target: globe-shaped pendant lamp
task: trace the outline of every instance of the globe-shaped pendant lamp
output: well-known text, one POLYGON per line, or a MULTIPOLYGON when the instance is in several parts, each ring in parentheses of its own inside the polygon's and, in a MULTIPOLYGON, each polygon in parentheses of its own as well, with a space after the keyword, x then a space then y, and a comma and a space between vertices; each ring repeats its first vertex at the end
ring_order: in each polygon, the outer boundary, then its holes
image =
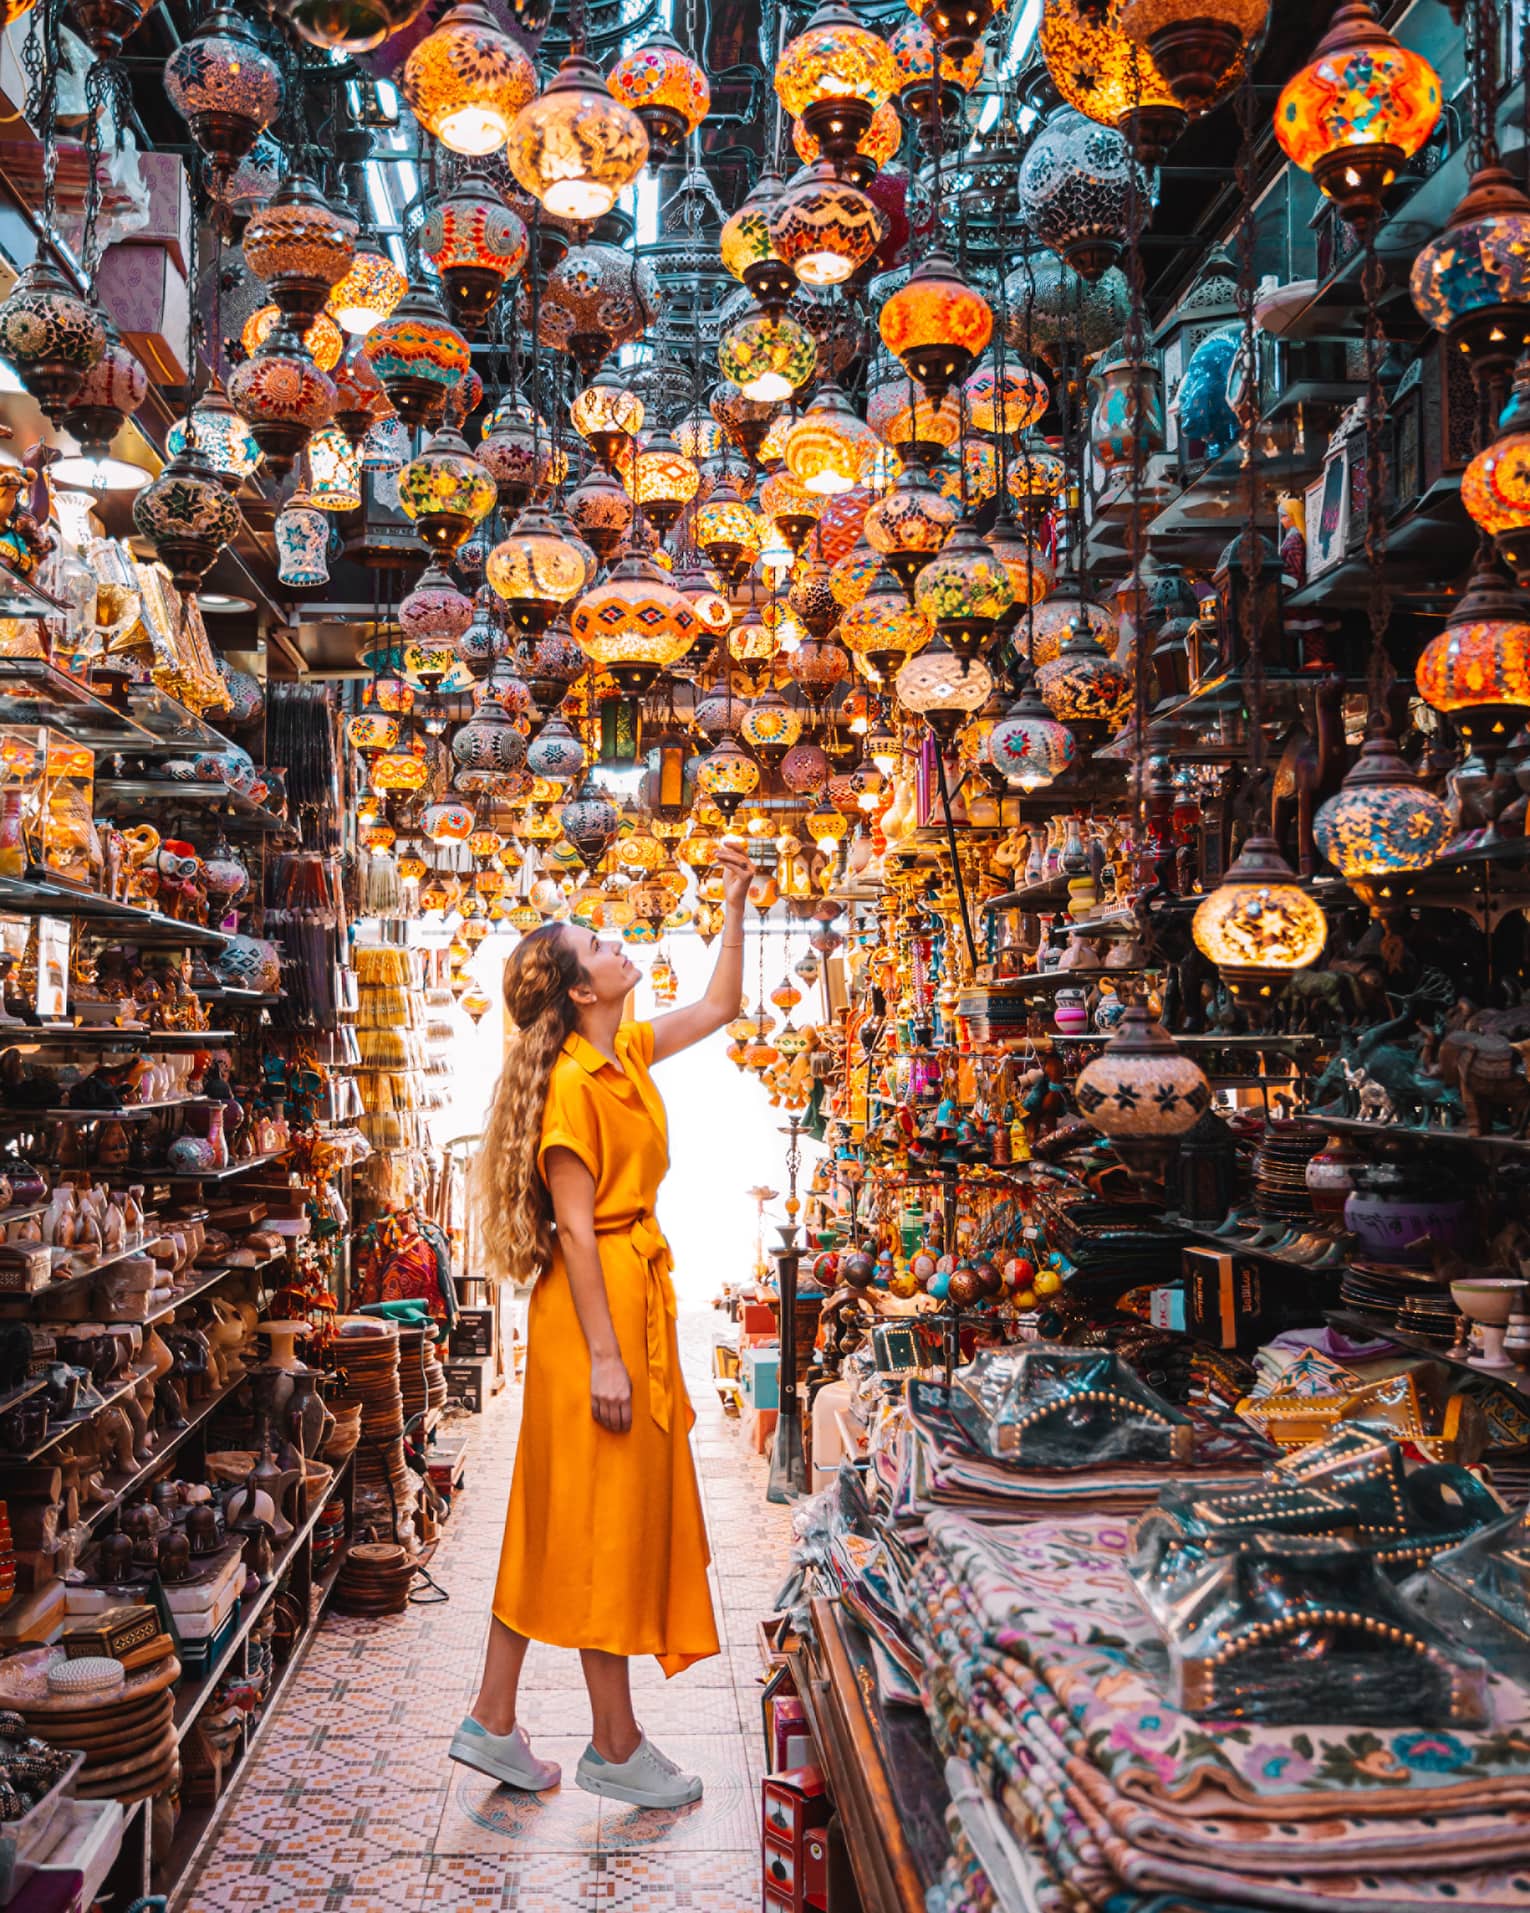
POLYGON ((549 214, 564 219, 588 223, 602 217, 648 162, 648 136, 639 117, 609 93, 597 67, 582 54, 571 53, 546 91, 521 109, 508 133, 507 156, 513 177, 549 214))
POLYGON ((634 502, 661 533, 667 533, 696 495, 700 481, 696 464, 683 454, 671 435, 666 432, 649 433, 637 444, 626 482, 634 502))
POLYGON ((391 314, 408 290, 408 281, 404 273, 372 241, 362 240, 358 245, 350 265, 342 279, 332 287, 325 308, 329 316, 347 333, 361 337, 391 314))
POLYGON ((894 686, 898 702, 906 709, 924 718, 941 742, 948 744, 989 698, 994 681, 981 659, 957 657, 938 637, 898 670, 894 686))
POLYGON ((1055 252, 1039 248, 1023 258, 1005 280, 1006 338, 1018 353, 1041 359, 1055 370, 1062 369, 1078 338, 1086 357, 1092 357, 1123 334, 1131 302, 1124 274, 1118 267, 1109 268, 1096 281, 1085 280, 1055 252))
POLYGON ((863 190, 837 174, 833 160, 823 159, 801 169, 778 194, 769 216, 770 241, 778 258, 789 265, 803 284, 821 288, 841 284, 871 259, 885 232, 882 214, 863 190))
POLYGON ((132 503, 135 529, 154 546, 156 556, 169 570, 176 588, 184 592, 195 591, 223 548, 238 532, 241 520, 239 507, 196 446, 189 446, 166 465, 159 475, 139 492, 132 503))
POLYGON ((1028 793, 1051 783, 1076 760, 1077 746, 1071 730, 1052 717, 1032 687, 990 728, 984 746, 987 758, 1008 784, 1028 793))
POLYGON ((323 49, 351 53, 367 52, 379 46, 394 33, 411 24, 423 9, 424 0, 278 0, 275 11, 306 41, 323 49))
POLYGON ((59 422, 73 436, 86 456, 104 459, 112 441, 127 418, 135 415, 147 394, 148 376, 138 359, 122 342, 116 327, 109 318, 102 320, 106 340, 99 360, 88 370, 59 422))
POLYGON ((1376 729, 1366 739, 1357 762, 1346 775, 1338 791, 1318 808, 1313 821, 1314 838, 1321 853, 1350 881, 1370 880, 1423 869, 1436 859, 1451 833, 1445 805, 1421 782, 1383 729, 1376 729))
POLYGON ((1122 34, 1141 48, 1171 90, 1176 100, 1192 115, 1203 113, 1218 101, 1238 77, 1246 57, 1263 39, 1270 19, 1270 0, 1122 0, 1114 19, 1122 34))
POLYGON ((731 820, 745 799, 758 788, 760 777, 759 765, 731 734, 725 734, 712 750, 703 757, 697 771, 697 786, 714 803, 725 819, 731 820))
MULTIPOLYGON (((894 31, 889 43, 898 75, 898 102, 921 125, 934 119, 935 111, 935 38, 919 18, 909 18, 894 31)), ((981 79, 984 60, 983 50, 976 45, 960 58, 947 45, 942 48, 941 69, 940 120, 946 126, 957 123, 966 97, 981 79)))
POLYGON ((1367 0, 1348 0, 1338 10, 1310 62, 1287 83, 1276 102, 1273 131, 1284 152, 1333 200, 1350 223, 1362 228, 1378 218, 1383 196, 1405 162, 1427 141, 1442 111, 1441 83, 1431 65, 1379 24, 1367 0))
POLYGON ((420 538, 433 552, 454 552, 494 508, 498 495, 494 479, 481 461, 473 456, 459 432, 449 426, 435 433, 421 453, 398 473, 399 508, 413 520, 420 538))
POLYGON ((978 45, 978 37, 1002 7, 1002 0, 920 0, 912 9, 938 42, 944 45, 955 58, 968 57, 978 45))
POLYGON ((962 434, 962 413, 958 398, 950 393, 936 402, 903 372, 889 369, 886 375, 871 386, 866 400, 866 419, 884 443, 903 456, 930 462, 956 443, 962 434))
POLYGON ((223 182, 281 110, 284 93, 281 68, 263 49, 241 17, 230 8, 218 8, 169 56, 165 66, 165 89, 171 103, 187 122, 195 143, 211 162, 216 182, 223 182))
POLYGON ((235 368, 228 381, 228 399, 250 429, 250 435, 261 449, 267 469, 278 477, 287 474, 313 433, 332 420, 337 400, 336 388, 326 373, 320 370, 296 334, 283 319, 251 358, 235 368))
POLYGON ((860 483, 871 461, 882 447, 874 432, 853 410, 843 392, 835 385, 822 386, 809 409, 792 426, 785 438, 784 461, 788 473, 808 490, 825 498, 851 491, 860 483))
POLYGON ((800 485, 785 469, 771 474, 760 489, 760 509, 785 538, 793 553, 800 553, 807 538, 821 515, 825 500, 800 485))
POLYGON ((256 277, 265 281, 273 304, 299 327, 318 315, 354 260, 358 228, 355 219, 331 205, 310 178, 295 172, 281 185, 268 203, 253 214, 245 226, 242 245, 244 260, 256 277))
MULTIPOLYGON (((345 349, 345 339, 337 323, 326 313, 321 312, 309 321, 293 321, 293 329, 299 333, 305 348, 321 371, 330 372, 339 364, 345 349)), ((245 321, 241 329, 240 340, 246 355, 253 355, 283 320, 281 309, 273 303, 257 308, 245 321)))
POLYGON ((859 23, 851 11, 837 0, 824 0, 802 32, 786 44, 775 70, 776 93, 787 113, 803 120, 829 158, 849 158, 871 123, 876 108, 896 91, 898 74, 892 51, 881 37, 859 23))
POLYGON ((431 295, 423 290, 411 290, 388 317, 367 332, 361 347, 400 419, 409 425, 429 431, 441 422, 449 392, 470 368, 470 348, 431 295))
POLYGON ((573 524, 603 563, 610 559, 624 538, 633 515, 633 504, 626 490, 606 473, 596 469, 568 496, 568 508, 573 524))
POLYGON ((1037 668, 1037 683, 1041 698, 1052 714, 1077 732, 1099 732, 1114 725, 1126 714, 1132 692, 1131 674, 1107 651, 1083 622, 1076 623, 1055 657, 1037 668))
POLYGON ((571 248, 546 277, 538 323, 538 340, 556 350, 569 353, 586 377, 591 376, 609 353, 626 344, 635 343, 659 316, 663 305, 660 284, 652 264, 617 245, 594 241, 571 248))
POLYGON ((520 513, 506 538, 490 553, 485 570, 489 583, 505 602, 518 629, 537 636, 545 630, 559 609, 584 589, 587 571, 579 549, 562 536, 545 511, 531 505, 520 513))
MULTIPOLYGON (((878 106, 866 131, 859 139, 852 155, 834 161, 843 176, 862 189, 868 188, 883 166, 895 157, 901 147, 904 128, 895 100, 889 99, 878 106)), ((800 161, 808 166, 827 156, 818 140, 803 121, 798 120, 793 126, 793 145, 800 161)))
POLYGON ((692 536, 697 547, 727 580, 739 579, 751 566, 760 549, 761 529, 758 514, 746 503, 733 483, 729 480, 717 487, 706 503, 698 507, 693 518, 692 536))
MULTIPOLYGON (((1019 216, 1030 231, 1087 281, 1097 280, 1123 252, 1132 196, 1132 168, 1137 165, 1126 137, 1111 127, 1100 126, 1071 107, 1057 107, 1033 141, 1022 161, 1015 189, 1019 216)), ((1148 198, 1148 182, 1139 177, 1136 189, 1140 201, 1148 198)))
POLYGON ((616 566, 605 583, 586 593, 575 605, 570 620, 573 636, 593 665, 610 673, 625 695, 643 695, 663 671, 676 665, 701 633, 701 624, 692 606, 650 559, 632 554, 616 566))
POLYGON ((964 380, 963 387, 968 419, 980 431, 996 435, 1015 435, 1036 424, 1047 410, 1051 395, 1045 380, 1022 364, 1007 361, 1002 378, 992 357, 985 357, 964 380))
POLYGON ((507 396, 485 422, 477 454, 497 484, 500 505, 513 512, 550 490, 566 475, 566 457, 556 443, 550 425, 528 406, 507 396))
POLYGON ((1490 564, 1483 562, 1448 618, 1444 630, 1426 645, 1414 671, 1418 692, 1432 708, 1449 715, 1470 749, 1492 764, 1521 726, 1530 707, 1530 601, 1490 564))
POLYGON ((353 346, 336 365, 333 376, 337 397, 333 423, 359 451, 374 426, 391 414, 392 409, 375 371, 366 356, 353 346))
POLYGON ((1006 569, 971 522, 959 523, 942 549, 919 573, 915 587, 915 606, 936 633, 959 658, 971 658, 993 643, 1002 619, 1013 606, 1013 592, 1006 569))
POLYGON ((607 78, 607 86, 613 98, 632 110, 642 124, 649 140, 650 161, 672 157, 705 118, 710 104, 710 86, 700 66, 685 53, 670 33, 659 29, 646 37, 643 45, 619 58, 607 78))
POLYGON ((913 594, 917 577, 946 544, 960 516, 955 504, 943 496, 923 473, 911 468, 901 473, 892 488, 868 510, 863 531, 868 544, 882 556, 906 592, 913 594))
POLYGON ((107 336, 103 319, 91 304, 80 298, 56 267, 44 259, 26 268, 0 306, 0 354, 51 420, 57 424, 106 350, 107 336))
POLYGON ((617 837, 621 822, 621 813, 597 786, 587 780, 559 812, 559 821, 565 837, 575 848, 587 868, 592 869, 599 863, 617 837))
POLYGON ((1299 884, 1272 838, 1251 837, 1216 887, 1197 906, 1192 922, 1193 939, 1237 997, 1267 1000, 1291 975, 1316 963, 1326 941, 1327 924, 1322 908, 1299 884))
POLYGON ((1462 478, 1461 497, 1466 510, 1492 541, 1522 587, 1530 583, 1530 359, 1517 372, 1509 402, 1500 416, 1498 436, 1474 457, 1462 478))
POLYGON ((800 739, 804 722, 802 713, 788 704, 778 691, 768 688, 750 702, 739 728, 740 739, 763 764, 777 765, 800 739))
POLYGON ((931 640, 931 627, 921 612, 911 605, 907 595, 885 564, 874 560, 875 568, 858 598, 845 609, 836 628, 839 639, 869 674, 889 683, 909 659, 924 650, 931 640))
POLYGON ((1007 633, 1017 630, 1026 609, 1042 600, 1055 585, 1055 572, 1051 561, 1010 518, 1001 516, 987 535, 987 543, 1006 571, 1011 587, 1012 601, 1009 611, 1000 617, 1000 630, 1007 633))
POLYGON ((797 274, 776 254, 770 235, 770 216, 783 185, 780 175, 770 168, 765 169, 739 208, 724 223, 720 239, 720 257, 727 270, 743 282, 766 311, 780 310, 798 289, 797 274))
POLYGON ((472 623, 473 602, 438 564, 431 564, 400 602, 398 612, 400 627, 408 644, 430 647, 453 647, 472 623))
POLYGON ((718 365, 723 377, 735 383, 748 399, 787 400, 812 377, 817 365, 817 347, 812 335, 785 312, 769 313, 762 310, 746 314, 729 326, 718 342, 718 365))
POLYGON ((528 235, 522 220, 486 182, 472 178, 461 182, 428 211, 420 237, 421 250, 433 263, 441 282, 445 305, 454 322, 471 337, 482 327, 505 285, 520 273, 528 252, 528 235))
POLYGON ((917 379, 937 403, 952 386, 962 381, 992 337, 992 313, 983 297, 961 280, 952 261, 939 251, 928 254, 904 285, 883 303, 878 326, 883 343, 913 379, 917 379))
POLYGON ((1159 1183, 1178 1151, 1180 1141, 1211 1105, 1211 1089, 1200 1067, 1184 1053, 1143 1005, 1130 1005, 1104 1049, 1079 1072, 1074 1093, 1080 1115, 1108 1138, 1136 1180, 1159 1183))
POLYGON ((359 452, 338 426, 331 424, 314 433, 306 447, 309 495, 315 507, 322 511, 339 514, 358 509, 362 502, 359 452))
POLYGON ((1530 342, 1530 201, 1500 164, 1479 169, 1443 232, 1424 247, 1415 260, 1410 275, 1410 291, 1418 313, 1467 358, 1479 383, 1505 375, 1530 342))
POLYGON ((641 432, 645 415, 642 399, 630 388, 616 368, 607 366, 573 399, 570 409, 570 422, 610 470, 615 449, 641 432))
POLYGON ((402 75, 402 92, 424 129, 453 151, 466 155, 485 155, 504 147, 519 114, 536 94, 536 79, 533 64, 515 40, 500 30, 487 8, 468 0, 447 12, 437 27, 411 50, 402 75))

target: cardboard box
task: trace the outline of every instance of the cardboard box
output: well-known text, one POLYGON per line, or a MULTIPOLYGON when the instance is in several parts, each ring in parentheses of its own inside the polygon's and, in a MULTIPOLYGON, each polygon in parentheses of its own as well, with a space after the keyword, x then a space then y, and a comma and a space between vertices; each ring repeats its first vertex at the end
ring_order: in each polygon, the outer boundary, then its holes
POLYGON ((186 365, 190 297, 186 278, 163 243, 119 243, 107 247, 102 256, 97 284, 98 301, 117 325, 125 344, 136 354, 155 382, 183 383, 188 377, 186 365))
POLYGON ((1216 1347, 1250 1353, 1285 1327, 1310 1322, 1337 1299, 1338 1271, 1304 1271, 1288 1265, 1275 1265, 1232 1251, 1195 1246, 1182 1250, 1185 1291, 1185 1328, 1189 1334, 1216 1347))

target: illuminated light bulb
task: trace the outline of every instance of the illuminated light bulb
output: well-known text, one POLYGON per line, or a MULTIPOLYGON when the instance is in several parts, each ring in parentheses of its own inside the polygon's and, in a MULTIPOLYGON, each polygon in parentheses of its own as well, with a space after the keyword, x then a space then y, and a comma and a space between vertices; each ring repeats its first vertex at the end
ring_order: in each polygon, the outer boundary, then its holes
POLYGON ((499 29, 489 11, 472 0, 466 0, 447 13, 435 29, 410 51, 402 77, 402 93, 423 127, 452 151, 466 155, 485 155, 505 146, 519 115, 535 95, 536 77, 532 63, 516 42, 499 29))

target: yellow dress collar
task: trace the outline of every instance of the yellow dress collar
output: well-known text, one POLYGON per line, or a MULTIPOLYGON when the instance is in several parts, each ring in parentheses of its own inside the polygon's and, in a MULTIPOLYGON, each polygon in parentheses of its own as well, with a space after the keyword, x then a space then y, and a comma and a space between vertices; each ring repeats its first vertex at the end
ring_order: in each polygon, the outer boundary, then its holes
MULTIPOLYGON (((576 1029, 570 1033, 563 1044, 562 1053, 571 1057, 589 1074, 594 1075, 604 1068, 613 1067, 612 1062, 576 1029)), ((625 1029, 617 1035, 619 1048, 625 1029)))

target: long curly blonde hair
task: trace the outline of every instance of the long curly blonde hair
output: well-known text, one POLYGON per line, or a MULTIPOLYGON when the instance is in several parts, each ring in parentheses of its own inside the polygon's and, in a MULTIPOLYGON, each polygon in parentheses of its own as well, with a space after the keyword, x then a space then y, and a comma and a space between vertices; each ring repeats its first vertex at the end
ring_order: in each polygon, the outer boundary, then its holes
POLYGON ((509 1046, 471 1172, 469 1194, 477 1221, 485 1272, 495 1279, 507 1275, 518 1281, 533 1281, 551 1263, 553 1210, 537 1164, 543 1117, 552 1072, 565 1040, 578 1023, 578 1008, 569 993, 588 979, 575 947, 560 924, 548 924, 528 934, 515 946, 506 964, 503 983, 505 1008, 517 1032, 509 1046))

